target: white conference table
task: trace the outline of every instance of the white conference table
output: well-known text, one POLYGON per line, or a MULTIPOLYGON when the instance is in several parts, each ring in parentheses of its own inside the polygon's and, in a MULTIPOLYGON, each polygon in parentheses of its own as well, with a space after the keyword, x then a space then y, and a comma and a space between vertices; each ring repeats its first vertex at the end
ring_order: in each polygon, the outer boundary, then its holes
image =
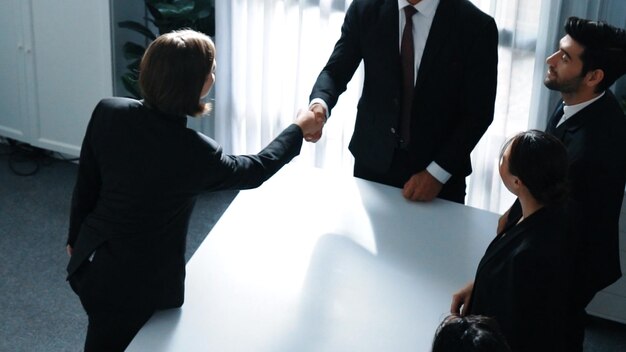
POLYGON ((259 188, 240 192, 187 264, 185 303, 182 308, 157 312, 139 332, 126 351, 244 351, 248 352, 367 351, 429 351, 436 328, 449 311, 452 293, 473 279, 478 262, 495 233, 497 214, 437 199, 429 203, 406 202, 399 189, 315 169, 289 165, 259 188))

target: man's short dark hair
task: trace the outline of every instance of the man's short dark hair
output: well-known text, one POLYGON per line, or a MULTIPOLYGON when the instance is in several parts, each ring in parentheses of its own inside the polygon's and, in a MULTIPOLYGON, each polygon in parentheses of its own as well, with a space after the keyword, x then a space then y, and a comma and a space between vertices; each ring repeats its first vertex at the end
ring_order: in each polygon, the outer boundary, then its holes
POLYGON ((615 27, 603 22, 595 21, 574 17, 570 17, 566 22, 565 27, 565 32, 585 49, 580 57, 583 63, 582 74, 583 75, 592 70, 601 69, 604 73, 604 77, 597 87, 595 92, 600 92, 607 89, 619 78, 626 73, 626 33, 624 29, 615 27))

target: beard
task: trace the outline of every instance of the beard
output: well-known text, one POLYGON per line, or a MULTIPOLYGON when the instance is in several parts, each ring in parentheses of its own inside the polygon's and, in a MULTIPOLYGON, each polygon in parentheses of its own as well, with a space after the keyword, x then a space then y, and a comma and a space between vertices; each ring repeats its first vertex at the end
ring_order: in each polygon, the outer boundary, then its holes
POLYGON ((548 89, 558 91, 562 93, 573 93, 578 91, 582 83, 584 76, 578 76, 565 80, 558 80, 558 77, 554 78, 550 78, 550 76, 546 76, 544 80, 544 84, 548 89))

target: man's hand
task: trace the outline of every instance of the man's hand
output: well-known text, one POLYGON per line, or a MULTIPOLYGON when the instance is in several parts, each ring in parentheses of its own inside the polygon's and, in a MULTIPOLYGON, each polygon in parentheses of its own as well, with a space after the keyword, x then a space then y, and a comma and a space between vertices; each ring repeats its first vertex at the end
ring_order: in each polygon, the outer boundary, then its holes
POLYGON ((450 313, 456 315, 464 316, 468 313, 467 310, 471 297, 473 289, 474 282, 472 281, 460 290, 453 295, 450 309, 450 313))
POLYGON ((306 134, 304 137, 306 141, 314 143, 318 141, 322 137, 323 126, 326 122, 326 111, 322 105, 318 103, 314 103, 316 104, 311 105, 310 109, 315 115, 316 120, 321 126, 317 132, 306 134))
POLYGON ((312 111, 306 110, 299 110, 295 122, 302 130, 305 140, 309 140, 306 137, 311 135, 319 132, 323 127, 323 122, 318 119, 312 111))
POLYGON ((404 185, 402 193, 405 198, 414 201, 431 201, 439 194, 443 186, 443 185, 427 171, 425 170, 413 175, 404 185))
POLYGON ((73 253, 73 249, 71 245, 68 244, 66 247, 66 249, 68 256, 70 256, 71 257, 73 253))

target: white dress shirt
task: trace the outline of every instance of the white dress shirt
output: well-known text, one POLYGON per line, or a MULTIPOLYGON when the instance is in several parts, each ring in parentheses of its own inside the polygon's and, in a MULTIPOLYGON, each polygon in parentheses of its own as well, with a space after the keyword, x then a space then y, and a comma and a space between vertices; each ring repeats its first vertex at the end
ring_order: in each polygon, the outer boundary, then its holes
MULTIPOLYGON (((413 26, 414 56, 414 84, 415 84, 424 50, 429 33, 434 17, 437 8, 440 0, 423 0, 415 5, 410 4, 407 0, 398 0, 399 28, 399 38, 398 47, 400 52, 402 35, 406 22, 406 16, 403 8, 407 6, 412 6, 418 11, 412 17, 413 26)), ((433 161, 428 166, 426 170, 441 183, 446 183, 452 175, 433 161)))

